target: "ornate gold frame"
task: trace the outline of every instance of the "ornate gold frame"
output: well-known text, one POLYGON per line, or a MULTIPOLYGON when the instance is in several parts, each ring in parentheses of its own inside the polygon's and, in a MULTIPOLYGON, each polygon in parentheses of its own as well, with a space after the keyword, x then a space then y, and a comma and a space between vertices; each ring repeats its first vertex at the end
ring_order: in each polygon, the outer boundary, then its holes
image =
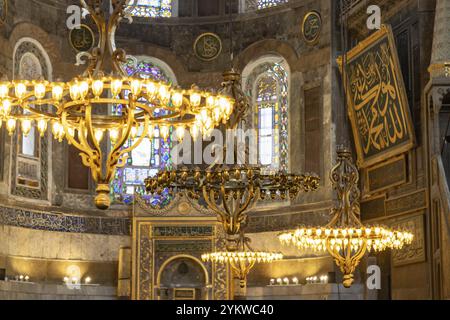
POLYGON ((302 32, 302 36, 305 41, 308 45, 314 45, 318 43, 320 39, 323 27, 323 21, 320 12, 319 12, 315 10, 311 10, 313 11, 309 11, 304 17, 302 21, 301 32, 302 32), (312 15, 316 15, 319 19, 320 23, 320 28, 319 32, 316 37, 312 40, 310 40, 306 39, 305 34, 305 24, 307 19, 312 15))
POLYGON ((205 32, 207 33, 203 33, 197 37, 194 43, 193 47, 194 53, 196 57, 203 61, 212 61, 218 58, 222 52, 223 48, 223 45, 222 40, 217 34, 210 32, 205 32), (219 51, 215 57, 206 59, 206 58, 201 57, 197 52, 196 48, 198 43, 204 36, 208 36, 208 35, 213 37, 217 39, 219 42, 220 46, 219 51))
MULTIPOLYGON (((81 24, 80 27, 85 27, 89 32, 92 36, 93 41, 90 49, 88 49, 88 51, 92 49, 95 45, 95 35, 92 29, 92 28, 85 24, 81 24)), ((77 52, 84 52, 74 47, 72 40, 72 32, 76 29, 71 29, 69 33, 69 42, 72 48, 77 52)))
MULTIPOLYGON (((353 108, 354 107, 348 108, 348 113, 352 126, 352 130, 354 138, 358 157, 357 164, 360 168, 366 168, 372 166, 392 157, 405 153, 410 150, 415 146, 415 134, 410 111, 409 104, 406 97, 406 92, 399 61, 396 47, 391 27, 388 25, 382 25, 381 29, 371 35, 346 54, 348 62, 358 56, 384 37, 387 37, 389 45, 393 54, 392 57, 397 74, 400 76, 396 79, 400 94, 400 102, 405 115, 408 127, 407 128, 410 139, 402 144, 394 147, 390 150, 384 151, 370 157, 364 158, 361 142, 360 143, 358 130, 356 128, 356 119, 353 108)), ((341 73, 343 69, 342 56, 337 59, 337 60, 341 73)), ((350 90, 346 89, 348 101, 351 101, 350 90)), ((345 86, 348 82, 348 79, 345 80, 345 86)))
MULTIPOLYGON (((211 226, 215 229, 213 236, 190 237, 157 237, 158 240, 212 240, 213 248, 218 249, 217 242, 225 237, 219 233, 222 229, 215 217, 181 217, 174 216, 170 217, 140 217, 133 218, 132 235, 132 245, 131 296, 132 300, 155 300, 154 289, 159 286, 159 275, 160 271, 154 270, 156 258, 154 253, 155 239, 152 228, 160 226, 211 226), (141 279, 141 274, 148 276, 144 279, 141 279), (143 262, 142 257, 145 258, 143 262)), ((214 289, 217 289, 216 285, 218 268, 223 268, 218 265, 213 265, 211 270, 212 274, 207 278, 214 289)), ((224 279, 226 284, 225 300, 231 298, 230 279, 230 273, 227 267, 227 270, 223 270, 226 274, 226 279, 224 279)), ((178 257, 188 257, 201 262, 198 258, 183 254, 178 254, 168 260, 178 257)), ((214 291, 211 299, 215 299, 218 292, 214 291)))

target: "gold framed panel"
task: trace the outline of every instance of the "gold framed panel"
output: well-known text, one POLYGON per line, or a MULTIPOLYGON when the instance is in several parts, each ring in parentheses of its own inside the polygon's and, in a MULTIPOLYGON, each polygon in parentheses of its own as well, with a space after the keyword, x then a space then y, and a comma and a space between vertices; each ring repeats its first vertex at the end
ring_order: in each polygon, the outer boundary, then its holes
MULTIPOLYGON (((415 145, 415 134, 397 52, 391 27, 387 25, 383 25, 380 30, 374 33, 347 53, 346 74, 345 84, 347 91, 348 113, 352 127, 358 158, 357 164, 361 168, 366 168, 411 150, 415 145)), ((343 70, 343 56, 336 59, 342 73, 343 70)))
MULTIPOLYGON (((80 52, 86 52, 93 48, 95 44, 95 35, 93 31, 89 26, 85 24, 81 24, 79 28, 77 29, 75 28, 69 31, 69 40, 70 44, 75 51, 80 52), (85 48, 81 48, 81 43, 80 46, 75 45, 74 33, 78 30, 80 30, 80 28, 86 32, 88 32, 92 40, 88 48, 87 44, 85 48)), ((85 40, 87 39, 82 39, 85 40)))
POLYGON ((193 48, 196 57, 203 61, 209 62, 214 60, 218 58, 222 52, 223 48, 222 40, 221 39, 217 34, 209 32, 201 34, 197 37, 194 43, 193 48), (214 46, 210 43, 208 47, 206 43, 204 43, 204 49, 203 53, 199 52, 199 48, 198 47, 201 41, 207 38, 215 39, 217 47, 212 47, 214 46), (211 53, 206 55, 205 50, 207 50, 211 51, 211 53))
POLYGON ((175 288, 174 291, 174 300, 195 300, 195 289, 189 288, 175 288))
MULTIPOLYGON (((386 161, 373 166, 369 168, 364 169, 365 183, 364 182, 365 187, 365 191, 366 195, 370 196, 376 194, 378 194, 392 188, 408 183, 408 167, 405 154, 397 157, 394 157, 386 161), (370 174, 375 171, 381 168, 385 168, 390 165, 401 161, 405 165, 401 173, 403 176, 398 180, 373 189, 370 187, 371 181, 370 174)), ((389 174, 389 172, 386 173, 389 174)))
MULTIPOLYGON (((158 284, 160 270, 156 270, 156 241, 163 240, 186 241, 186 240, 211 241, 211 246, 213 250, 224 250, 225 247, 224 236, 221 232, 221 227, 215 217, 191 217, 187 218, 175 217, 142 217, 133 219, 132 256, 132 282, 131 296, 132 300, 152 300, 156 299, 155 290, 160 285, 158 284), (155 231, 155 228, 162 227, 212 227, 212 234, 205 236, 175 236, 171 235, 165 236, 158 235, 155 231)), ((211 299, 226 300, 230 299, 231 295, 230 288, 230 270, 225 266, 216 264, 212 264, 211 269, 211 274, 207 278, 213 289, 211 299)), ((173 257, 189 256, 177 254, 173 257)))
POLYGON ((318 11, 314 10, 309 12, 305 15, 303 19, 301 28, 302 36, 305 42, 310 45, 314 45, 318 43, 319 42, 322 30, 322 25, 323 23, 321 15, 318 11), (313 35, 312 39, 308 38, 306 29, 307 25, 306 25, 308 21, 311 17, 315 17, 317 20, 315 21, 318 21, 317 32, 315 35, 313 35))
POLYGON ((416 214, 412 214, 411 216, 403 218, 392 223, 391 226, 398 229, 405 230, 412 233, 414 237, 412 244, 405 247, 399 250, 393 250, 392 257, 393 267, 400 267, 413 264, 425 262, 426 260, 426 248, 425 225, 425 216, 423 212, 419 212, 416 214))

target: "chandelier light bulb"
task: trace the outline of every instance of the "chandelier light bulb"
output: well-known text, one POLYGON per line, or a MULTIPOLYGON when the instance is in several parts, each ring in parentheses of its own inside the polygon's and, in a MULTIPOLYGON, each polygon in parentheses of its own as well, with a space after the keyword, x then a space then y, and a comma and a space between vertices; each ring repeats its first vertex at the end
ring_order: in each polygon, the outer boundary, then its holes
POLYGON ((198 107, 201 103, 201 95, 197 92, 192 92, 190 96, 190 102, 193 107, 198 107))
POLYGON ((0 85, 0 99, 3 99, 7 97, 9 93, 9 88, 8 84, 2 83, 0 85))
POLYGON ((70 84, 70 88, 69 90, 70 96, 72 100, 77 100, 79 99, 81 95, 80 94, 80 88, 78 83, 76 82, 72 82, 74 83, 70 84))
POLYGON ((59 138, 61 134, 62 125, 57 121, 54 121, 52 125, 52 133, 55 139, 59 139, 59 138))
POLYGON ((37 123, 37 127, 41 137, 44 137, 45 133, 47 129, 47 120, 43 119, 39 119, 37 123))
POLYGON ((119 137, 119 130, 114 128, 109 130, 109 134, 111 142, 114 144, 118 141, 119 137))
POLYGON ((113 79, 111 83, 111 92, 114 97, 118 97, 122 90, 123 84, 122 80, 118 79, 113 79))
POLYGON ((92 91, 95 97, 95 98, 99 98, 102 94, 104 89, 104 82, 101 80, 94 80, 92 84, 92 91))
POLYGON ((183 141, 185 134, 185 127, 183 126, 178 126, 176 130, 176 133, 178 141, 181 142, 183 141))
POLYGON ((34 91, 35 97, 39 100, 43 99, 45 97, 46 93, 46 84, 42 82, 39 82, 35 84, 34 91))
POLYGON ((2 113, 5 117, 9 116, 9 115, 11 111, 11 107, 12 105, 10 100, 8 99, 4 99, 2 105, 2 113))
POLYGON ((25 96, 27 92, 27 87, 26 82, 17 82, 15 86, 15 94, 18 99, 23 99, 25 96))
POLYGON ((32 121, 29 119, 22 119, 21 122, 21 128, 22 134, 26 137, 28 136, 31 130, 32 126, 32 121))
POLYGON ((130 86, 131 92, 135 98, 136 97, 139 96, 142 90, 142 84, 141 80, 137 79, 132 79, 130 82, 130 86))
POLYGON ((102 141, 104 135, 104 131, 101 129, 96 129, 95 132, 95 138, 98 144, 99 143, 102 141))
POLYGON ((191 127, 190 132, 193 139, 196 140, 198 139, 200 133, 200 129, 198 125, 197 124, 193 124, 191 127))
POLYGON ((79 92, 81 99, 81 100, 85 100, 89 92, 89 85, 87 81, 81 81, 79 84, 79 92))
POLYGON ((207 95, 206 102, 206 106, 210 108, 214 108, 216 105, 216 98, 214 96, 210 95, 208 97, 207 95))
POLYGON ((63 85, 57 84, 55 84, 52 88, 52 98, 57 101, 60 101, 62 99, 64 91, 64 89, 63 85))
POLYGON ((167 141, 168 138, 170 133, 170 129, 169 126, 165 125, 164 125, 160 127, 160 131, 161 137, 165 140, 163 141, 167 141))
POLYGON ((177 108, 181 107, 183 103, 183 94, 181 92, 177 91, 172 95, 172 104, 177 108))
POLYGON ((7 122, 6 127, 8 132, 11 137, 15 131, 16 127, 16 120, 12 118, 8 119, 7 122))
POLYGON ((157 93, 158 89, 156 83, 150 80, 148 82, 147 80, 145 87, 146 87, 146 91, 148 99, 153 100, 155 97, 157 93))

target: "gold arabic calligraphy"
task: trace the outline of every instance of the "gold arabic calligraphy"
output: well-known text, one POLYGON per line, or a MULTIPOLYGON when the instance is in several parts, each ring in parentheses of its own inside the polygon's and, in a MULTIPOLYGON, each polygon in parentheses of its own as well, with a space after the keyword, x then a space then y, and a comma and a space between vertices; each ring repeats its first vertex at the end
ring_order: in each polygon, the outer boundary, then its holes
POLYGON ((410 139, 407 117, 401 97, 400 86, 398 80, 399 75, 391 53, 387 38, 380 45, 375 47, 348 64, 349 80, 351 101, 353 106, 354 119, 362 147, 365 157, 369 157, 375 155, 381 151, 389 149, 410 139))

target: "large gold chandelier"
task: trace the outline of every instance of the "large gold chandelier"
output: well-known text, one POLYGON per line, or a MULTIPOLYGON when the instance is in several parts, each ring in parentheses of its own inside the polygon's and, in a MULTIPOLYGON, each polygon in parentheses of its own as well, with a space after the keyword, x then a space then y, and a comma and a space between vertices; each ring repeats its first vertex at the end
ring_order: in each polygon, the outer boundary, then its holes
POLYGON ((311 250, 319 252, 328 252, 334 259, 344 276, 343 285, 350 288, 354 281, 354 273, 361 260, 367 252, 378 252, 388 249, 400 249, 407 244, 411 244, 413 237, 412 233, 394 230, 381 226, 363 226, 360 217, 360 192, 358 187, 359 175, 358 171, 352 162, 352 153, 345 149, 339 149, 338 154, 338 162, 331 172, 331 180, 338 197, 338 205, 331 210, 333 217, 329 224, 324 227, 300 228, 292 232, 284 233, 279 236, 280 241, 285 244, 292 244, 303 250, 311 250))
MULTIPOLYGON (((235 251, 241 233, 247 224, 247 215, 259 200, 294 200, 302 193, 318 190, 320 178, 313 174, 290 174, 280 171, 267 174, 262 172, 260 166, 252 165, 226 165, 224 151, 224 159, 216 159, 224 161, 214 163, 207 168, 191 168, 185 167, 169 171, 161 171, 154 177, 150 177, 145 180, 146 190, 149 194, 161 194, 165 189, 172 195, 179 192, 185 193, 192 199, 205 202, 208 208, 218 215, 218 220, 222 223, 227 237, 228 251, 235 251)), ((222 94, 229 96, 235 101, 234 110, 229 119, 222 127, 223 130, 235 130, 242 122, 250 108, 248 99, 241 89, 240 74, 234 70, 224 73, 224 78, 222 94)), ((238 157, 238 144, 234 144, 234 158, 238 157)))
POLYGON ((28 81, 21 80, 0 83, 0 116, 11 136, 19 126, 21 134, 26 136, 30 133, 32 126, 36 126, 42 137, 50 126, 55 138, 62 142, 64 138, 79 150, 84 165, 90 168, 93 179, 97 184, 95 204, 100 209, 107 209, 110 205, 110 185, 116 169, 125 165, 128 153, 138 146, 145 137, 153 138, 156 133, 166 140, 173 131, 179 140, 183 139, 186 130, 190 130, 192 135, 207 134, 220 123, 228 120, 233 111, 234 102, 232 98, 203 91, 194 86, 188 90, 183 90, 162 82, 128 77, 122 66, 126 59, 125 50, 115 48, 115 32, 122 20, 128 18, 126 9, 130 0, 112 0, 112 13, 108 19, 104 13, 102 0, 80 0, 81 4, 90 14, 98 29, 99 35, 98 45, 90 51, 87 70, 83 74, 68 82, 28 81), (117 114, 110 114, 111 106, 120 106, 122 111, 117 114), (128 147, 123 146, 131 140, 128 147), (104 142, 109 139, 110 145, 104 142))
POLYGON ((188 196, 196 200, 203 199, 211 210, 218 215, 219 220, 222 224, 228 237, 229 250, 234 250, 237 240, 247 223, 247 214, 259 200, 294 200, 303 192, 315 191, 319 185, 319 178, 314 175, 297 175, 280 172, 269 174, 263 174, 259 167, 239 165, 232 166, 220 166, 207 169, 196 168, 192 169, 184 168, 171 171, 163 171, 155 177, 146 179, 146 189, 151 194, 160 194, 164 189, 168 188, 170 194, 178 192, 186 192, 188 196))

